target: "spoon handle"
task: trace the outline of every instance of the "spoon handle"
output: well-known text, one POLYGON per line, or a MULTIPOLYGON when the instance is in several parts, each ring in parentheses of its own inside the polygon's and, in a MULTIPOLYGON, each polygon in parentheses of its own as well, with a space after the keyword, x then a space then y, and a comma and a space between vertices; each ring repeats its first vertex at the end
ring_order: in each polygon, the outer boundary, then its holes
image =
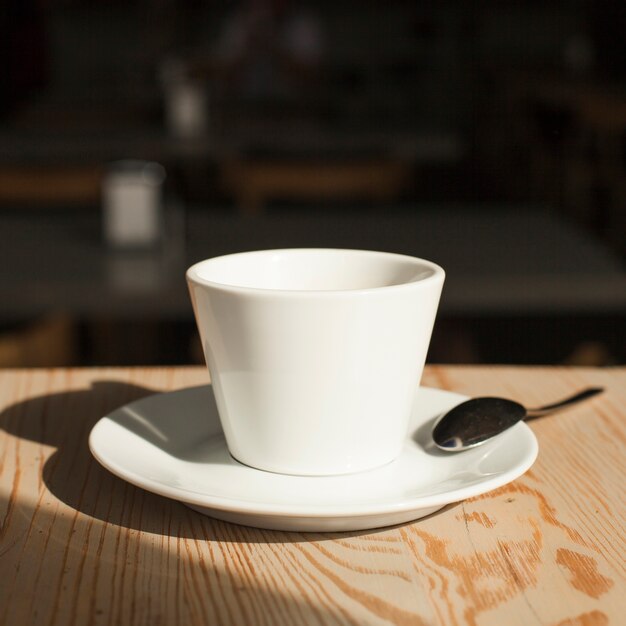
POLYGON ((604 388, 600 387, 592 387, 581 391, 572 396, 555 403, 533 409, 528 409, 525 419, 526 421, 547 415, 558 410, 592 397, 604 391, 604 388))

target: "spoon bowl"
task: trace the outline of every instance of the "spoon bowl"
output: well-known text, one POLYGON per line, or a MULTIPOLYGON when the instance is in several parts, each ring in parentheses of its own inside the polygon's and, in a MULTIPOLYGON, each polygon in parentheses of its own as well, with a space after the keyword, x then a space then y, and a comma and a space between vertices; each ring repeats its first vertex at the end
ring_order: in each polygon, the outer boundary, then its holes
POLYGON ((437 447, 448 452, 458 452, 479 446, 504 432, 522 420, 528 420, 547 415, 592 397, 603 391, 603 387, 586 389, 558 402, 535 409, 528 409, 518 402, 498 397, 481 397, 468 400, 458 405, 443 415, 437 420, 432 433, 434 442, 437 447))

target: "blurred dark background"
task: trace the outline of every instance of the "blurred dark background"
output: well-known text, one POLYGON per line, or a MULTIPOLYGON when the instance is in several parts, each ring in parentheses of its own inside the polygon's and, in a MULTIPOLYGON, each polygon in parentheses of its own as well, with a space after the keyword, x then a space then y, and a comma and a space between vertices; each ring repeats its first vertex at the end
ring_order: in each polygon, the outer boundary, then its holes
POLYGON ((197 260, 229 252, 274 247, 358 247, 414 254, 441 263, 448 275, 429 358, 430 362, 568 363, 598 365, 626 363, 626 4, 621 0, 508 0, 417 2, 406 0, 320 0, 308 3, 285 0, 212 1, 189 0, 3 0, 0 13, 0 366, 191 363, 201 361, 183 270, 197 260))

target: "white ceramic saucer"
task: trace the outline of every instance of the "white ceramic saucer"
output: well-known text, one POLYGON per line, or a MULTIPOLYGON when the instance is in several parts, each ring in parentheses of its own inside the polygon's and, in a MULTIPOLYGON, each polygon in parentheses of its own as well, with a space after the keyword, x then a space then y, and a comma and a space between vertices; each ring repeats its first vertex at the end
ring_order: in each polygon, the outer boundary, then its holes
POLYGON ((276 474, 253 469, 234 460, 227 451, 210 385, 150 396, 122 407, 100 420, 92 430, 89 441, 91 451, 102 465, 120 478, 149 491, 177 500, 206 515, 244 525, 290 531, 342 531, 368 529, 410 521, 430 514, 448 504, 481 494, 508 483, 522 474, 533 464, 538 451, 537 441, 531 430, 523 422, 481 447, 461 453, 451 454, 438 451, 431 442, 430 431, 437 416, 464 400, 465 396, 436 389, 422 388, 418 390, 409 436, 400 457, 382 468, 356 474, 327 477, 302 477, 276 474))

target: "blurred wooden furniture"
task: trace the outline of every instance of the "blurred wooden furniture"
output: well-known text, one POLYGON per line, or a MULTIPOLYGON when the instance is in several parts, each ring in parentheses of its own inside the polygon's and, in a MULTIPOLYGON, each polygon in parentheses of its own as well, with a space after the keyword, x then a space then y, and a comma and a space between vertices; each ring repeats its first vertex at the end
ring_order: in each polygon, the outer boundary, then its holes
MULTIPOLYGON (((63 215, 0 214, 0 230, 5 238, 0 250, 0 320, 32 318, 60 308, 64 312, 76 316, 105 316, 191 319, 192 313, 184 273, 189 265, 204 258, 249 249, 292 247, 325 247, 378 249, 429 258, 446 268, 447 276, 440 309, 444 315, 563 315, 626 314, 626 273, 619 260, 591 236, 543 208, 531 205, 494 203, 481 205, 416 204, 403 207, 390 206, 371 211, 339 212, 297 211, 262 215, 259 219, 247 220, 227 212, 211 212, 202 207, 187 212, 185 233, 180 240, 166 241, 162 249, 138 254, 117 254, 102 243, 100 216, 95 212, 77 211, 63 215)), ((168 226, 165 231, 171 235, 174 229, 168 226)))
POLYGON ((74 364, 76 357, 76 347, 75 326, 71 318, 65 315, 53 315, 11 331, 0 331, 0 367, 35 367, 64 366, 74 364))
POLYGON ((99 203, 102 174, 102 167, 96 166, 55 166, 45 167, 0 165, 0 204, 38 205, 88 205, 99 203))
MULTIPOLYGON (((480 354, 482 361, 529 362, 523 354, 544 343, 533 332, 533 322, 545 320, 546 335, 562 345, 547 356, 536 356, 532 362, 558 362, 572 352, 576 344, 586 341, 600 341, 608 347, 608 357, 624 363, 626 343, 626 272, 618 258, 591 236, 544 208, 530 205, 497 203, 482 205, 419 204, 338 211, 297 210, 269 212, 250 220, 228 211, 211 211, 202 206, 187 211, 185 228, 175 228, 169 221, 163 248, 144 252, 118 253, 107 248, 102 241, 100 217, 96 211, 77 210, 63 214, 15 212, 0 215, 0 231, 5 236, 0 251, 0 324, 33 319, 56 310, 82 320, 117 320, 126 326, 120 346, 125 352, 114 356, 108 334, 92 324, 87 327, 86 351, 98 348, 97 363, 118 364, 158 362, 144 338, 149 328, 158 345, 173 345, 176 339, 160 332, 159 322, 175 321, 193 326, 193 314, 184 277, 187 266, 204 258, 245 250, 293 247, 322 247, 376 249, 430 258, 446 268, 447 276, 440 306, 440 320, 480 320, 483 346, 492 346, 493 354, 480 354), (509 321, 522 331, 526 340, 519 343, 509 321), (514 357, 505 345, 526 346, 514 357)), ((453 355, 446 344, 439 360, 466 362, 472 358, 471 346, 460 336, 453 355)), ((455 333, 452 327, 436 325, 448 336, 455 333)), ((178 355, 187 351, 187 338, 178 355)))
POLYGON ((224 523, 201 515, 176 502, 135 488, 106 472, 89 454, 86 437, 97 420, 114 408, 151 393, 207 383, 206 368, 11 370, 0 376, 0 564, 5 575, 0 590, 0 625, 164 624, 283 625, 398 624, 432 626, 440 624, 602 626, 622 623, 626 590, 626 518, 624 480, 626 469, 626 369, 462 367, 427 367, 422 384, 474 395, 506 395, 533 407, 588 385, 606 386, 605 394, 568 412, 529 424, 539 439, 539 458, 528 473, 510 484, 485 495, 454 504, 425 519, 395 527, 355 533, 308 534, 261 530, 224 523))
POLYGON ((234 196, 241 212, 245 214, 259 214, 269 201, 279 199, 302 201, 360 199, 390 202, 399 196, 410 175, 411 167, 409 162, 393 159, 380 159, 368 161, 325 162, 327 161, 293 160, 231 160, 224 163, 221 168, 222 183, 225 189, 234 196))

